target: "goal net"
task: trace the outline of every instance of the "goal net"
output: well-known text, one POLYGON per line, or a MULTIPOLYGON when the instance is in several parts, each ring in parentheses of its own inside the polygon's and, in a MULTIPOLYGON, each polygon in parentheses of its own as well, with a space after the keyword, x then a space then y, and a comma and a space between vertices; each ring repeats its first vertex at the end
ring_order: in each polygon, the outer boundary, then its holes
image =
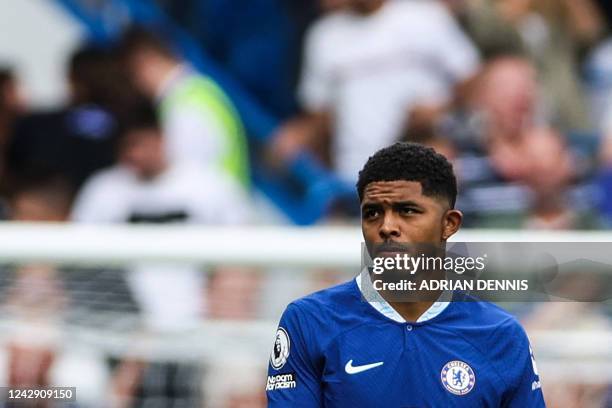
MULTIPOLYGON (((0 226, 0 384, 15 386, 75 386, 79 407, 264 407, 267 364, 278 319, 290 300, 353 278, 360 272, 361 231, 352 227, 283 228, 279 227, 233 228, 71 226, 9 223, 0 226)), ((600 406, 612 381, 612 333, 610 329, 610 301, 597 304, 572 302, 516 303, 503 305, 524 322, 533 346, 547 399, 566 402, 568 406, 600 406)), ((612 235, 603 233, 577 233, 555 234, 497 231, 465 231, 457 239, 468 241, 484 240, 505 242, 528 241, 608 242, 612 235)))

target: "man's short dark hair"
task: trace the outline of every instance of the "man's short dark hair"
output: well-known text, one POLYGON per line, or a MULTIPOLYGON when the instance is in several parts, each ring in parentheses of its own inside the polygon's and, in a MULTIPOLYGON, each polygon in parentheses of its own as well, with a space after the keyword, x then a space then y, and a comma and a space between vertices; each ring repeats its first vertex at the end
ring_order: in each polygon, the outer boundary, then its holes
POLYGON ((132 26, 123 33, 119 46, 119 55, 126 59, 138 52, 145 51, 151 51, 170 59, 176 59, 176 56, 170 44, 163 35, 163 30, 157 30, 153 27, 146 28, 141 26, 132 26))
POLYGON ((156 131, 147 133, 152 136, 162 137, 161 128, 157 111, 156 111, 154 106, 149 102, 144 101, 132 107, 126 113, 125 111, 123 119, 119 122, 118 132, 118 136, 115 141, 115 151, 119 152, 125 147, 125 143, 129 136, 134 132, 146 130, 152 130, 156 131))
POLYGON ((158 113, 156 110, 154 105, 148 101, 142 101, 142 102, 134 106, 127 112, 120 124, 120 133, 124 135, 129 132, 147 129, 151 129, 160 130, 161 128, 158 113))
POLYGON ((364 167, 359 173, 358 181, 356 185, 360 201, 362 201, 365 188, 369 183, 384 181, 397 181, 401 180, 419 182, 422 187, 423 195, 443 198, 448 200, 450 207, 454 209, 457 193, 457 184, 452 165, 444 156, 438 153, 432 148, 414 143, 400 142, 380 150, 370 157, 364 167))

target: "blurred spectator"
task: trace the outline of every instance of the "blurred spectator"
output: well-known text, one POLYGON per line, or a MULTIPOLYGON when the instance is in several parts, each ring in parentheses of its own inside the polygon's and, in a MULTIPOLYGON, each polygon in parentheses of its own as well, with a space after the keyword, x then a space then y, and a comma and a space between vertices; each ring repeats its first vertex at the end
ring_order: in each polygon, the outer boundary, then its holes
POLYGON ((62 174, 71 184, 73 189, 77 189, 87 177, 95 171, 108 166, 114 161, 114 140, 117 129, 117 114, 129 106, 128 100, 133 94, 122 78, 111 55, 105 50, 93 47, 85 46, 75 51, 69 63, 68 81, 70 92, 70 101, 68 107, 50 111, 32 113, 21 118, 16 125, 7 149, 8 160, 7 169, 8 176, 14 181, 26 177, 37 177, 48 174, 62 174))
MULTIPOLYGON (((248 198, 237 186, 235 182, 224 174, 205 169, 192 162, 172 162, 168 160, 163 145, 163 138, 153 110, 145 107, 132 115, 131 121, 125 124, 118 148, 119 155, 118 164, 94 175, 84 186, 79 194, 72 212, 72 218, 79 222, 112 223, 178 223, 205 224, 241 224, 248 220, 248 198)), ((151 327, 165 328, 175 326, 192 325, 193 319, 201 314, 201 288, 203 283, 200 275, 190 267, 181 266, 182 273, 162 267, 155 273, 144 272, 147 278, 134 288, 142 302, 151 327), (163 293, 145 293, 147 285, 152 291, 159 290, 163 293), (151 276, 156 276, 160 281, 156 283, 151 276)), ((139 273, 132 273, 132 278, 138 280, 139 273)), ((157 269, 147 266, 146 271, 157 269)))
MULTIPOLYGON (((117 165, 94 175, 85 185, 79 194, 72 213, 73 221, 92 223, 149 223, 240 224, 248 220, 248 198, 234 180, 225 174, 208 169, 189 161, 168 161, 164 147, 162 134, 153 107, 146 106, 130 115, 131 120, 125 123, 118 147, 119 157, 117 165)), ((144 315, 145 328, 158 333, 174 333, 196 327, 205 309, 204 294, 205 278, 199 267, 189 264, 149 264, 136 264, 128 273, 128 282, 144 315)), ((170 400, 185 402, 192 407, 196 396, 187 386, 177 390, 172 372, 190 372, 193 368, 175 364, 148 366, 139 361, 125 361, 117 368, 117 391, 134 393, 125 398, 139 397, 138 404, 155 403, 170 404, 170 400), (151 375, 160 376, 167 388, 155 381, 147 382, 151 375), (135 387, 125 387, 126 381, 135 387)))
POLYGON ((210 390, 206 397, 206 407, 231 408, 263 408, 268 406, 265 394, 265 390, 258 378, 265 378, 265 372, 261 367, 261 361, 251 353, 246 353, 242 350, 235 350, 231 352, 218 357, 207 363, 207 368, 216 375, 208 376, 205 380, 204 386, 206 390, 210 390))
POLYGON ((436 1, 422 1, 348 0, 345 6, 324 16, 311 28, 306 41, 304 64, 299 96, 305 110, 303 115, 287 123, 278 133, 272 150, 283 157, 291 157, 305 146, 317 151, 325 151, 325 135, 331 136, 332 165, 340 177, 350 182, 354 181, 361 166, 374 151, 393 142, 399 138, 407 121, 410 110, 417 105, 438 106, 447 103, 453 96, 453 86, 470 77, 478 67, 478 54, 446 10, 436 1))
POLYGON ((592 0, 466 0, 463 18, 467 29, 471 36, 487 58, 508 53, 523 53, 534 60, 543 85, 544 95, 554 125, 564 130, 590 130, 589 118, 585 107, 585 96, 580 85, 580 68, 581 58, 589 48, 593 46, 603 33, 603 24, 597 9, 592 0))
POLYGON ((50 371, 56 359, 56 349, 59 345, 59 327, 62 309, 65 305, 65 296, 56 271, 53 267, 46 265, 27 265, 17 268, 14 285, 8 291, 5 306, 19 323, 18 327, 11 334, 11 339, 8 346, 9 360, 9 376, 8 385, 12 387, 43 387, 52 385, 50 377, 50 371))
POLYGON ((70 93, 70 105, 74 107, 83 106, 95 106, 104 109, 120 120, 125 112, 129 112, 131 108, 140 104, 145 98, 131 82, 118 52, 95 45, 84 45, 74 52, 69 62, 68 77, 68 82, 70 93))
MULTIPOLYGON (((602 137, 602 144, 599 151, 600 167, 597 181, 601 196, 599 207, 602 214, 602 220, 608 228, 612 225, 612 37, 608 36, 606 40, 601 42, 591 55, 586 65, 587 83, 590 94, 590 102, 591 113, 602 137)), ((607 1, 600 0, 598 2, 604 13, 608 27, 608 35, 612 26, 612 5, 607 1)))
POLYGON ((496 173, 506 181, 516 181, 524 178, 529 171, 527 167, 528 163, 522 160, 524 150, 525 132, 535 126, 539 120, 537 118, 539 89, 534 68, 527 60, 517 57, 500 57, 486 65, 481 76, 474 89, 474 96, 470 102, 470 107, 480 121, 481 126, 474 141, 480 146, 484 146, 496 173))
POLYGON ((470 92, 462 105, 454 107, 431 122, 413 120, 406 133, 406 138, 418 142, 424 142, 423 138, 434 139, 438 145, 443 144, 450 155, 478 159, 474 162, 459 163, 459 177, 461 182, 470 183, 474 179, 484 179, 491 178, 492 171, 498 177, 507 181, 512 181, 524 176, 525 171, 520 148, 525 131, 544 122, 539 116, 539 88, 534 67, 526 58, 510 55, 496 58, 484 65, 470 87, 470 92), (487 157, 487 167, 479 160, 487 157))
POLYGON ((319 0, 321 10, 324 12, 330 12, 340 10, 349 6, 350 2, 350 0, 319 0))
POLYGON ((14 188, 10 193, 10 218, 15 221, 32 222, 65 222, 70 214, 71 202, 74 192, 69 182, 60 176, 49 175, 36 179, 25 179, 16 184, 14 188))
POLYGON ((605 121, 603 125, 603 138, 604 136, 602 151, 601 156, 603 164, 606 168, 612 168, 612 99, 610 103, 606 112, 605 121))
POLYGON ((207 316, 213 319, 250 319, 258 317, 257 312, 258 301, 261 300, 259 291, 255 289, 260 287, 261 277, 252 271, 248 271, 237 269, 226 269, 224 268, 211 276, 209 284, 207 288, 207 297, 208 301, 207 316))
POLYGON ((14 121, 18 115, 22 113, 25 109, 25 101, 13 72, 10 68, 0 67, 0 154, 4 157, 4 149, 13 126, 14 121))
POLYGON ((612 27, 612 4, 607 0, 595 0, 595 3, 598 5, 601 12, 604 18, 604 19, 609 32, 612 27))
MULTIPOLYGON (((8 346, 9 362, 9 374, 8 385, 12 387, 44 387, 54 385, 51 381, 51 370, 57 358, 57 349, 59 345, 59 327, 64 310, 66 297, 56 269, 49 265, 30 264, 17 267, 15 271, 14 283, 8 288, 4 305, 9 315, 18 323, 11 335, 8 346)), ((67 220, 71 199, 71 192, 66 182, 58 178, 48 178, 41 180, 23 181, 17 189, 13 190, 10 197, 11 219, 17 221, 46 221, 61 222, 67 220)))
POLYGON ((603 143, 600 156, 603 167, 608 169, 612 167, 612 36, 602 43, 592 54, 587 66, 587 70, 589 81, 589 88, 591 96, 591 110, 597 125, 597 129, 602 133, 603 143))
POLYGON ((586 81, 586 89, 589 94, 590 102, 589 107, 595 130, 603 132, 605 134, 612 134, 612 36, 605 41, 601 42, 593 51, 590 55, 585 65, 586 81))
POLYGON ((539 113, 539 87, 535 69, 528 59, 516 56, 502 56, 492 60, 484 66, 481 73, 474 82, 470 93, 462 109, 456 109, 442 118, 434 128, 408 131, 408 137, 413 140, 432 145, 455 162, 461 190, 458 206, 466 213, 465 223, 469 226, 507 228, 544 228, 548 229, 589 228, 594 226, 592 213, 596 198, 587 194, 580 183, 589 169, 569 147, 563 136, 545 124, 539 113))
MULTIPOLYGON (((533 68, 527 61, 516 58, 501 58, 489 63, 475 91, 476 95, 472 102, 472 108, 481 115, 482 130, 480 142, 484 145, 488 163, 497 181, 503 183, 509 183, 506 192, 516 191, 506 198, 511 202, 510 197, 515 196, 518 213, 522 212, 521 207, 525 206, 526 218, 515 228, 570 229, 592 228, 596 225, 591 215, 594 199, 583 192, 579 198, 571 190, 572 185, 581 178, 588 169, 579 169, 578 159, 565 140, 557 131, 542 124, 538 116, 538 86, 533 68), (580 200, 582 205, 576 205, 575 200, 580 200)), ((485 176, 486 172, 481 167, 479 177, 485 176)), ((490 192, 497 191, 498 195, 502 191, 492 188, 490 192)))
MULTIPOLYGON (((17 118, 25 109, 25 102, 14 74, 11 68, 5 67, 0 67, 0 181, 0 189, 6 189, 6 185, 7 149, 7 145, 9 141, 17 118)), ((6 202, 0 198, 0 219, 6 219, 8 209, 6 202)))
POLYGON ((211 79, 199 74, 186 63, 173 54, 170 48, 154 35, 135 27, 124 35, 122 50, 132 77, 139 89, 156 103, 160 113, 168 159, 173 162, 193 161, 200 166, 208 166, 233 178, 244 186, 248 185, 248 153, 244 130, 241 122, 231 103, 223 92, 211 79))
MULTIPOLYGON (((519 140, 523 131, 535 125, 543 120, 538 118, 539 96, 539 86, 533 65, 525 58, 509 56, 495 59, 488 63, 483 69, 482 73, 473 90, 473 98, 469 101, 470 109, 480 118, 481 130, 477 143, 489 145, 495 150, 501 144, 505 142, 512 143, 519 140)), ((516 163, 515 157, 510 157, 500 154, 498 159, 516 163)), ((515 174, 503 174, 511 180, 515 174)), ((499 167, 503 168, 505 164, 500 163, 499 167)))
POLYGON ((543 128, 530 130, 526 135, 527 144, 523 158, 529 165, 523 180, 526 185, 532 192, 529 213, 522 227, 529 229, 567 230, 585 228, 587 220, 580 220, 578 213, 568 200, 567 194, 570 184, 576 176, 575 164, 568 149, 561 136, 555 130, 543 128))

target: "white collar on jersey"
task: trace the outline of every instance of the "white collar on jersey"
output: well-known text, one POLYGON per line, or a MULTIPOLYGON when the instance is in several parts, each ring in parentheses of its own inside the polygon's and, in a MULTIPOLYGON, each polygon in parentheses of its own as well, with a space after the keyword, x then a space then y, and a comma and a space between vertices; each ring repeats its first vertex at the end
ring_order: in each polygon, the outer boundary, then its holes
MULTIPOLYGON (((360 275, 355 278, 358 287, 364 297, 372 307, 385 316, 399 323, 406 323, 405 319, 373 288, 371 279, 367 269, 364 269, 360 275)), ((444 311, 448 306, 452 297, 452 292, 445 291, 440 296, 437 301, 432 304, 416 321, 418 323, 424 322, 432 319, 444 311)))

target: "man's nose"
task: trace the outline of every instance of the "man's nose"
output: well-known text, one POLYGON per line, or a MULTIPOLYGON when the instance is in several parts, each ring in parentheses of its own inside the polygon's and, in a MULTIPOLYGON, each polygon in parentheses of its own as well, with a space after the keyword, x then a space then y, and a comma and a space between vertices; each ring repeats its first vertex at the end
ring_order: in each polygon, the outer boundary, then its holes
POLYGON ((384 215, 383 221, 380 227, 379 232, 380 237, 384 240, 387 240, 391 238, 400 238, 401 234, 398 221, 390 211, 384 215))

